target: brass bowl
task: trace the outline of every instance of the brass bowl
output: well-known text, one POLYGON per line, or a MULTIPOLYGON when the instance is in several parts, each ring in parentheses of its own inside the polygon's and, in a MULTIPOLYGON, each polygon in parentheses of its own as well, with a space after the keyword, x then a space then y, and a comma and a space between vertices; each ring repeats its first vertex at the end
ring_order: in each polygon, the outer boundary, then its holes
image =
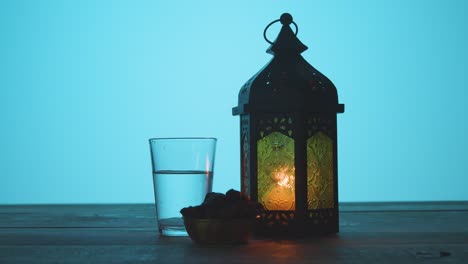
POLYGON ((184 222, 187 232, 192 240, 196 243, 201 244, 246 244, 251 236, 254 222, 253 219, 239 218, 241 219, 206 219, 184 218, 184 222))

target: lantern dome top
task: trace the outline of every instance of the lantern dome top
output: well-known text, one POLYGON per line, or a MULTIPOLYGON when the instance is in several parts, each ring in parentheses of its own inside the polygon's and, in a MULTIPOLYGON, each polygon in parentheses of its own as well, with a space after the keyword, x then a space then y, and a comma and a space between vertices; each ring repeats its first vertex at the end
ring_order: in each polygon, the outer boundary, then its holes
POLYGON ((243 85, 239 93, 238 102, 238 106, 233 108, 233 115, 237 115, 258 112, 327 112, 340 113, 344 112, 344 105, 338 103, 337 90, 331 81, 307 62, 300 54, 308 48, 297 37, 298 29, 297 25, 290 14, 284 13, 280 18, 268 24, 264 31, 264 39, 272 45, 267 49, 267 53, 274 55, 273 59, 262 69, 243 85), (277 38, 274 42, 269 41, 266 35, 267 30, 272 24, 277 22, 281 22, 282 26, 277 38), (295 27, 295 33, 290 26, 292 23, 295 27))

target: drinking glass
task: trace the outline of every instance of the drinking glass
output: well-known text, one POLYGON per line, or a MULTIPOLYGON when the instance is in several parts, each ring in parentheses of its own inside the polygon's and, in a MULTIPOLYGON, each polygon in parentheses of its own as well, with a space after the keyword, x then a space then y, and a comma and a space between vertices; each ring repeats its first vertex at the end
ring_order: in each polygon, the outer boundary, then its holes
POLYGON ((160 234, 164 236, 187 236, 180 210, 185 207, 198 205, 202 203, 206 194, 212 190, 213 174, 215 152, 217 139, 215 138, 193 138, 155 138, 149 139, 153 173, 153 179, 156 209, 156 216, 160 234))

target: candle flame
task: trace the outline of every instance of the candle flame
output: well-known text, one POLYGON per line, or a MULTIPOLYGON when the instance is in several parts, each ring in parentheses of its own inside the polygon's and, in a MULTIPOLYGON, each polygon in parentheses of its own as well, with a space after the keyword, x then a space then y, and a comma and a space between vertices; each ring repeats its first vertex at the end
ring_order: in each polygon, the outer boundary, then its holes
POLYGON ((281 166, 274 170, 271 175, 272 179, 275 183, 275 184, 268 194, 262 198, 263 203, 266 209, 271 210, 294 210, 295 206, 295 171, 294 167, 286 166, 281 166))
POLYGON ((285 167, 277 170, 274 174, 274 178, 279 186, 289 188, 293 188, 294 182, 294 176, 292 175, 288 175, 288 169, 289 168, 285 167))

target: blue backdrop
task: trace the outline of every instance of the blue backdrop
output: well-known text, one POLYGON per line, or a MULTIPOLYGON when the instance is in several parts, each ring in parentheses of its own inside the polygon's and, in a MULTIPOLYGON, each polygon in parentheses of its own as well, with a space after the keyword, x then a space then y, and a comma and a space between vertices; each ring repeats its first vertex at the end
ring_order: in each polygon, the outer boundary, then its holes
MULTIPOLYGON (((299 26, 299 37, 310 49, 303 54, 308 61, 331 79, 338 88, 340 101, 346 104, 346 113, 339 116, 339 194, 342 201, 468 200, 467 122, 464 112, 467 95, 466 72, 468 64, 468 1, 458 0, 328 1, 120 1, 6 0, 0 2, 0 176, 0 203, 125 203, 152 202, 153 196, 148 137, 210 136, 219 138, 215 168, 214 191, 223 191, 239 187, 239 119, 231 115, 231 108, 236 105, 239 88, 272 57, 264 52, 268 46, 261 35, 265 26, 284 12, 290 12, 299 26)), ((274 25, 270 33, 273 38, 280 26, 274 25)))

